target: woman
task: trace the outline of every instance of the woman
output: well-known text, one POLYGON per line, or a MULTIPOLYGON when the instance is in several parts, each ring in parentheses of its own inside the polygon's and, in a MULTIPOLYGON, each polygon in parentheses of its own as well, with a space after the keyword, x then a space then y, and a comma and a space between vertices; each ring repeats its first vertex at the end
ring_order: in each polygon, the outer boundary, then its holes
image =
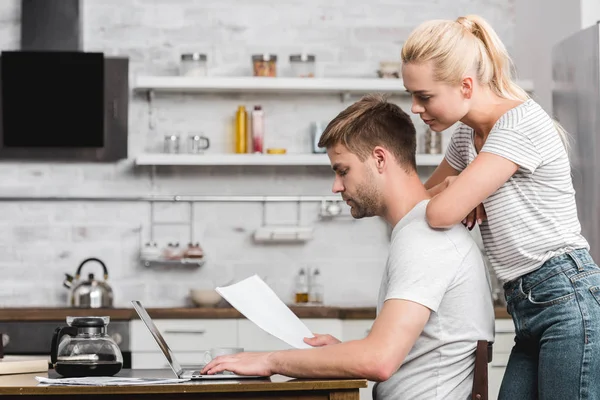
POLYGON ((470 229, 478 222, 486 252, 496 274, 504 283, 505 296, 515 327, 515 341, 500 390, 500 399, 600 399, 600 270, 589 254, 589 245, 580 232, 564 132, 511 78, 511 60, 503 44, 488 23, 478 16, 465 16, 453 21, 429 21, 416 28, 405 43, 402 52, 404 85, 413 97, 412 109, 433 131, 442 131, 459 122, 444 159, 426 183, 433 197, 427 207, 427 217, 431 226, 441 228, 463 221, 470 229))

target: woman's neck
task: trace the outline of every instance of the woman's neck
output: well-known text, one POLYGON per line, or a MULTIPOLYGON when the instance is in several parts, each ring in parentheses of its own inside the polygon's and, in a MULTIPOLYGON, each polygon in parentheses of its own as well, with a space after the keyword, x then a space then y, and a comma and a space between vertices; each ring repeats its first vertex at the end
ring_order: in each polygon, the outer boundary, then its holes
POLYGON ((478 97, 472 99, 472 104, 469 111, 461 121, 474 130, 475 134, 485 140, 496 123, 500 118, 503 115, 511 109, 523 103, 524 101, 508 99, 500 97, 488 89, 479 92, 478 97))

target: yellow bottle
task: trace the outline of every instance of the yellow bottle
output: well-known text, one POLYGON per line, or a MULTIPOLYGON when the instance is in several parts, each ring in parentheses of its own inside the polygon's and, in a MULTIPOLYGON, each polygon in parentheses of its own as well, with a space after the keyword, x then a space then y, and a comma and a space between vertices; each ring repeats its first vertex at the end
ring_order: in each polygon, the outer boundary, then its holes
POLYGON ((247 112, 244 106, 239 106, 236 115, 236 120, 235 143, 235 153, 247 153, 247 112))

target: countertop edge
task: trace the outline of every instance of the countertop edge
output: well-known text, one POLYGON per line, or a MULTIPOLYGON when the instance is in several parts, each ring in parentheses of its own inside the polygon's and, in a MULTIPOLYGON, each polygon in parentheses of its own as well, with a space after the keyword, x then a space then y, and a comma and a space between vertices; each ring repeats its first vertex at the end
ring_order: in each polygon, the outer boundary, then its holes
MULTIPOLYGON (((0 322, 17 321, 64 321, 67 316, 108 316, 114 321, 125 321, 139 319, 134 309, 122 308, 87 309, 69 308, 52 308, 32 307, 30 308, 0 308, 0 322)), ((290 306, 291 310, 300 318, 355 320, 373 320, 376 316, 376 307, 326 307, 290 306)), ((203 308, 183 307, 181 308, 149 308, 148 311, 151 317, 157 319, 235 319, 246 318, 234 308, 203 308)), ((510 317, 505 307, 496 307, 495 312, 495 319, 505 319, 510 317)))

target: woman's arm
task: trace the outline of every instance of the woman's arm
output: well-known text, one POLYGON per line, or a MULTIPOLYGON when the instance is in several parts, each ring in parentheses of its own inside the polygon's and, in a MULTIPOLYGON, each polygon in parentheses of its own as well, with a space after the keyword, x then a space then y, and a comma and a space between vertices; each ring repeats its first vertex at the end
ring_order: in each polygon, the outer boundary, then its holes
POLYGON ((503 185, 518 169, 518 165, 503 157, 482 151, 471 164, 455 178, 453 182, 437 195, 431 199, 427 206, 426 216, 429 224, 435 228, 445 228, 450 227, 462 221, 475 208, 503 185))

